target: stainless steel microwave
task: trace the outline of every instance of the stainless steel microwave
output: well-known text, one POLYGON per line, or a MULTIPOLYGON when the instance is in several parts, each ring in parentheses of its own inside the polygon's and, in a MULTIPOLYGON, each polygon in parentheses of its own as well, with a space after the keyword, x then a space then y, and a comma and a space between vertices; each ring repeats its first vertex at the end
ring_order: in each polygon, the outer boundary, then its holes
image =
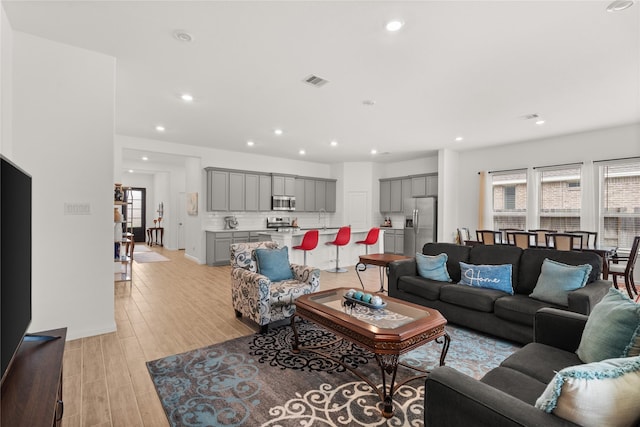
POLYGON ((277 211, 295 211, 295 197, 291 196, 272 196, 272 210, 277 211))

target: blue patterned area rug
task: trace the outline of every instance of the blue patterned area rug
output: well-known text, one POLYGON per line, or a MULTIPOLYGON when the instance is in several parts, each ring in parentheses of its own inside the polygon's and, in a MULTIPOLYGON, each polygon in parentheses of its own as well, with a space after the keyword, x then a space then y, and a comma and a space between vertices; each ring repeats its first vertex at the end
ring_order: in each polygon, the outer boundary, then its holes
MULTIPOLYGON (((394 395, 394 416, 390 419, 382 418, 380 411, 382 405, 377 394, 370 386, 340 364, 309 351, 291 352, 293 333, 289 325, 271 330, 267 333, 243 337, 200 349, 148 362, 148 368, 171 426, 263 426, 267 427, 284 426, 423 426, 424 378, 412 381, 399 388, 394 395)), ((519 347, 509 342, 496 339, 448 324, 447 329, 451 337, 451 344, 445 364, 476 378, 481 377, 519 347)), ((343 363, 357 370, 378 384, 382 382, 379 367, 373 355, 345 340, 330 345, 323 351, 342 359, 343 363)), ((442 344, 431 342, 402 356, 400 361, 407 365, 430 369, 438 364, 442 344)), ((334 335, 311 323, 302 321, 298 327, 301 345, 330 343, 336 339, 334 335)), ((416 372, 400 366, 397 379, 407 378, 416 372)))

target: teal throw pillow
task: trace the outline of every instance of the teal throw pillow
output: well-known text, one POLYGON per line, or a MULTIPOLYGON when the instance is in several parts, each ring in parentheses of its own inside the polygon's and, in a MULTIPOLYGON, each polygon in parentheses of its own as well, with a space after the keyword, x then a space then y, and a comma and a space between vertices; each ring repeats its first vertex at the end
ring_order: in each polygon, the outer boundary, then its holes
POLYGON ((434 256, 424 255, 420 253, 416 253, 416 260, 418 273, 421 277, 437 281, 448 282, 452 282, 447 270, 446 264, 448 257, 446 253, 444 253, 434 256))
POLYGON ((264 275, 274 282, 293 279, 294 277, 289 261, 288 254, 288 247, 286 246, 280 249, 255 249, 255 253, 258 267, 258 273, 264 275))
POLYGON ((640 357, 621 358, 609 359, 599 362, 568 367, 557 372, 535 404, 537 408, 584 427, 619 426, 628 426, 635 425, 640 419, 640 405, 638 405, 638 395, 640 388, 640 357))
POLYGON ((512 278, 512 264, 496 265, 474 265, 460 262, 461 274, 461 280, 459 284, 468 286, 498 290, 513 295, 512 278))
POLYGON ((608 293, 600 302, 595 305, 587 320, 579 346, 576 353, 581 360, 586 363, 601 361, 607 359, 640 355, 640 304, 636 304, 620 291, 611 288, 608 293))
POLYGON ((541 272, 536 285, 533 291, 529 296, 536 299, 547 302, 563 306, 568 306, 568 292, 581 288, 586 284, 592 269, 591 264, 586 264, 575 266, 561 263, 545 258, 541 268, 541 272))

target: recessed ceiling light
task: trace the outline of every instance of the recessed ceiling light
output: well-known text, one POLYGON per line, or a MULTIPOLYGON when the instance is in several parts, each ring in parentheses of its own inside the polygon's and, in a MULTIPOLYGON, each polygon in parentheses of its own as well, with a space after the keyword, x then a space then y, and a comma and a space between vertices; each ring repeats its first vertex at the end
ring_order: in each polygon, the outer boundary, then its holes
POLYGON ((305 155, 306 153, 307 152, 303 149, 301 149, 300 151, 299 149, 299 154, 301 155, 305 155))
POLYGON ((181 99, 186 102, 190 102, 194 99, 192 95, 186 93, 181 95, 181 99))
POLYGON ((372 149, 371 152, 372 156, 373 155, 377 154, 377 150, 376 149, 372 149))
POLYGON ((134 173, 134 170, 130 169, 127 171, 130 173, 134 173))
POLYGON ((545 123, 545 120, 539 119, 541 120, 538 120, 534 123, 537 125, 541 125, 545 123))
POLYGON ((629 8, 629 7, 633 6, 634 2, 635 1, 629 0, 616 0, 611 3, 608 6, 606 10, 608 12, 619 12, 629 8))
POLYGON ((247 145, 250 146, 254 146, 254 142, 252 141, 247 141, 247 145))
POLYGON ((274 134, 278 135, 282 135, 283 134, 283 130, 281 129, 275 129, 274 132, 274 134))
POLYGON ((141 159, 144 161, 148 161, 150 159, 146 156, 143 156, 141 159))
POLYGON ((160 132, 164 132, 165 131, 165 127, 161 125, 159 125, 155 127, 156 131, 160 132))
POLYGON ((330 142, 330 144, 333 148, 334 147, 338 145, 338 142, 334 140, 330 142))
POLYGON ((391 32, 395 32, 399 30, 404 26, 404 22, 399 20, 392 20, 387 23, 385 27, 387 31, 391 32))
POLYGON ((455 138, 455 141, 459 141, 458 142, 463 140, 463 137, 459 136, 455 138))
POLYGON ((183 30, 175 30, 173 34, 174 38, 182 42, 188 42, 186 43, 193 41, 193 36, 187 32, 183 30))

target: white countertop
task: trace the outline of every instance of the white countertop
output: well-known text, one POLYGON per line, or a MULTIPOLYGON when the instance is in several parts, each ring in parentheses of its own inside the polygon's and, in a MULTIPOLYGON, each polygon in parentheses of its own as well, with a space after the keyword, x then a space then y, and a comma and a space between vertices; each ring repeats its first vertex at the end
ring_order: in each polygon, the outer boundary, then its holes
MULTIPOLYGON (((290 236, 294 237, 298 236, 302 236, 309 230, 291 229, 292 230, 280 231, 272 230, 264 231, 260 232, 260 234, 272 236, 290 236)), ((319 228, 318 230, 320 235, 332 235, 337 234, 339 228, 329 228, 325 229, 319 228)), ((369 229, 352 229, 351 234, 368 233, 369 229)))

